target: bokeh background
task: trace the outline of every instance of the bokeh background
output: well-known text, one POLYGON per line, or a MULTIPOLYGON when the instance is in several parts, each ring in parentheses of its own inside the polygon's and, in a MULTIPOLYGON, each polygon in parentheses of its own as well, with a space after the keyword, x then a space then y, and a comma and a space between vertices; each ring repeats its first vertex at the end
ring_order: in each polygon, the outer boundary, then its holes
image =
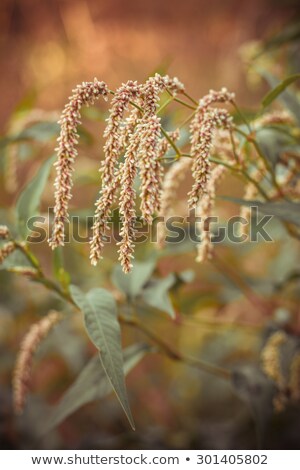
POLYGON ((179 76, 190 91, 200 95, 205 93, 208 88, 226 86, 244 97, 246 88, 239 59, 239 48, 244 42, 263 38, 276 32, 285 24, 297 15, 297 1, 264 0, 242 1, 232 0, 207 2, 203 0, 165 1, 153 0, 146 2, 135 0, 126 1, 118 0, 107 1, 81 0, 2 0, 0 10, 1 46, 1 104, 0 125, 4 125, 10 113, 26 92, 36 93, 38 104, 47 110, 61 107, 74 84, 95 77, 108 82, 112 88, 129 79, 142 80, 156 69, 161 68, 179 76))
MULTIPOLYGON (((271 36, 297 17, 297 2, 290 0, 213 0, 150 0, 0 0, 0 97, 0 126, 3 134, 13 128, 15 110, 33 107, 49 111, 60 111, 75 84, 96 78, 107 82, 112 89, 129 79, 142 81, 156 70, 178 76, 192 95, 200 97, 210 89, 224 86, 236 92, 238 102, 250 111, 256 107, 267 86, 263 81, 246 76, 241 57, 244 44, 271 36)), ((13 417, 11 401, 11 374, 19 343, 30 324, 58 304, 41 286, 30 283, 25 279, 1 272, 0 323, 0 448, 117 448, 197 448, 224 449, 231 448, 256 449, 257 443, 254 424, 248 409, 234 395, 228 384, 157 356, 145 360, 129 375, 128 388, 137 426, 137 432, 130 431, 116 401, 112 397, 84 407, 62 424, 59 429, 42 438, 37 436, 37 430, 46 416, 48 403, 55 403, 94 350, 88 343, 80 321, 66 322, 51 335, 40 352, 34 369, 33 394, 23 419, 13 417)), ((194 314, 183 325, 171 324, 159 315, 152 324, 167 338, 181 348, 224 366, 257 359, 265 329, 272 326, 272 318, 265 318, 238 293, 223 274, 210 267, 204 273, 193 263, 194 255, 184 255, 160 261, 160 273, 165 275, 172 271, 192 268, 196 270, 196 280, 180 289, 176 302, 180 312, 194 314)), ((295 243, 287 241, 282 256, 282 246, 274 245, 229 256, 229 264, 235 269, 243 269, 262 290, 269 291, 268 281, 259 281, 271 272, 275 277, 298 260, 295 243)), ((72 273, 72 280, 85 286, 110 285, 109 274, 116 257, 112 251, 95 276, 82 258, 81 246, 73 251, 68 247, 64 258, 72 273)), ((274 425, 268 432, 265 445, 270 448, 299 448, 299 411, 290 410, 275 419, 274 425)), ((12 207, 20 189, 36 170, 42 158, 52 153, 55 144, 53 139, 33 147, 37 159, 23 158, 15 192, 0 187, 1 213, 4 219, 12 207)), ((72 206, 85 207, 97 194, 97 180, 91 180, 91 185, 76 193, 72 206)), ((91 159, 84 153, 79 166, 84 171, 98 167, 99 143, 95 142, 90 151, 91 159)), ((49 248, 45 244, 36 248, 46 272, 51 272, 49 248)), ((96 137, 102 132, 104 123, 89 123, 91 133, 96 137)), ((43 199, 45 208, 54 201, 50 185, 43 199)), ((141 336, 125 330, 124 342, 129 344, 141 336)), ((298 312, 294 312, 293 330, 299 332, 298 312)), ((229 203, 226 210, 233 211, 229 203)), ((242 189, 237 186, 236 195, 242 189)))

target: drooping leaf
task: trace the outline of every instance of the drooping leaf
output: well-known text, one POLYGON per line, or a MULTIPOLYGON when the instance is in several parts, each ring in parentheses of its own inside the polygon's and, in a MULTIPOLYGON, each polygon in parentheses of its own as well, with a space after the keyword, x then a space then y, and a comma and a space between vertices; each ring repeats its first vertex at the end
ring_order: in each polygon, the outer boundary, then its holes
POLYGON ((127 274, 123 273, 122 269, 118 264, 114 269, 112 275, 112 281, 115 286, 120 290, 126 294, 129 298, 133 298, 137 296, 150 278, 155 268, 155 261, 149 260, 150 261, 141 262, 135 261, 131 272, 127 274))
MULTIPOLYGON (((299 125, 300 123, 300 103, 298 97, 290 90, 285 89, 282 93, 278 95, 278 98, 295 117, 299 125)), ((268 72, 264 70, 259 69, 258 71, 265 80, 269 83, 271 87, 276 88, 281 83, 280 80, 268 72)))
POLYGON ((263 128, 256 132, 256 139, 261 149, 272 165, 274 167, 279 160, 283 152, 285 152, 287 147, 292 143, 292 138, 288 135, 284 134, 273 128, 263 128))
POLYGON ((16 215, 19 227, 20 234, 25 238, 28 234, 27 223, 28 219, 33 216, 37 215, 38 208, 40 203, 40 199, 47 181, 50 171, 50 170, 55 158, 55 155, 45 161, 37 173, 33 178, 23 190, 18 199, 16 205, 16 215))
POLYGON ((262 106, 265 107, 269 106, 278 96, 286 90, 286 88, 300 78, 300 74, 295 74, 288 77, 284 80, 282 81, 269 92, 266 94, 262 101, 262 106))
POLYGON ((231 201, 240 205, 253 206, 257 207, 259 211, 266 215, 271 215, 280 219, 287 222, 290 222, 300 227, 300 204, 293 202, 289 201, 271 202, 262 202, 254 200, 245 200, 237 198, 226 196, 222 196, 222 199, 226 200, 231 201))
POLYGON ((249 408, 255 422, 259 444, 262 445, 267 426, 273 414, 273 398, 276 390, 273 382, 265 376, 261 370, 255 365, 247 365, 232 372, 232 383, 233 389, 237 396, 246 403, 249 408))
POLYGON ((84 315, 84 320, 87 332, 91 340, 98 349, 100 354, 100 359, 108 378, 124 411, 133 429, 134 425, 127 396, 123 367, 123 363, 120 326, 117 317, 117 308, 115 300, 111 293, 105 289, 95 288, 85 294, 77 287, 73 285, 70 288, 71 295, 74 301, 82 311, 84 315))
POLYGON ((152 307, 156 308, 161 311, 166 312, 171 318, 175 318, 175 313, 169 294, 169 289, 173 286, 176 281, 175 275, 171 274, 165 278, 161 279, 154 279, 149 282, 142 291, 141 295, 144 302, 152 307))
MULTIPOLYGON (((53 407, 46 422, 40 427, 43 435, 60 424, 69 416, 84 405, 93 401, 102 399, 112 392, 112 387, 104 370, 98 355, 92 358, 82 370, 74 382, 63 396, 57 405, 53 407)), ((150 351, 150 347, 145 344, 135 344, 125 349, 123 353, 124 369, 125 376, 142 360, 146 353, 150 351)))

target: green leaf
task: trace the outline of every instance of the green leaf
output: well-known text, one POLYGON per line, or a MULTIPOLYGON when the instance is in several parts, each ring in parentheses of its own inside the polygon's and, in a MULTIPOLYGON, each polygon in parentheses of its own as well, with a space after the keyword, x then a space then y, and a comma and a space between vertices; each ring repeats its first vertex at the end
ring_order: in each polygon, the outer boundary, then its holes
MULTIPOLYGON (((285 90, 277 97, 295 117, 300 125, 300 103, 298 97, 290 90, 285 90)), ((258 68, 258 72, 271 86, 276 88, 280 84, 280 80, 268 72, 258 68)))
POLYGON ((57 137, 60 127, 58 123, 51 121, 43 121, 41 122, 37 122, 26 128, 11 138, 15 141, 32 140, 39 142, 46 142, 57 137))
POLYGON ((262 102, 263 107, 266 107, 270 105, 289 85, 293 83, 300 78, 300 74, 295 74, 288 77, 284 80, 282 81, 274 88, 268 93, 266 95, 263 99, 262 102))
POLYGON ((272 215, 286 222, 290 222, 300 227, 300 204, 289 201, 273 202, 262 202, 255 200, 245 200, 237 198, 226 196, 222 196, 221 198, 241 205, 252 206, 256 206, 261 213, 268 215, 272 215))
POLYGON ((50 171, 50 170, 56 156, 54 156, 46 160, 32 180, 29 183, 22 192, 19 197, 16 204, 16 215, 18 222, 20 233, 25 239, 28 233, 28 230, 26 225, 29 218, 37 215, 38 208, 40 203, 40 199, 47 181, 50 171))
POLYGON ((115 300, 111 293, 105 289, 95 288, 85 294, 77 287, 73 285, 70 288, 71 295, 74 301, 83 312, 85 325, 90 338, 99 351, 102 365, 122 407, 133 429, 135 428, 127 396, 123 367, 123 363, 120 326, 117 317, 117 308, 115 300))
MULTIPOLYGON (((92 358, 82 370, 74 382, 63 396, 57 405, 53 407, 48 418, 45 423, 42 423, 40 432, 44 435, 57 426, 73 413, 84 405, 93 401, 102 399, 112 392, 112 386, 106 375, 105 371, 102 366, 98 354, 92 358)), ((136 344, 126 348, 123 353, 124 367, 124 374, 127 375, 143 358, 150 350, 149 346, 145 344, 136 344)))
POLYGON ((292 142, 292 138, 288 135, 282 133, 276 129, 272 128, 262 128, 257 131, 256 135, 256 139, 263 153, 268 159, 274 168, 279 159, 281 155, 292 142))
POLYGON ((177 274, 178 279, 182 282, 185 283, 192 283, 195 278, 195 272, 192 270, 185 270, 178 273, 177 274))
POLYGON ((258 367, 254 365, 248 365, 234 371, 232 372, 232 384, 234 391, 240 399, 246 403, 249 408, 255 422, 259 444, 262 445, 264 436, 266 432, 267 426, 273 414, 273 398, 276 390, 272 381, 268 379, 258 367))
POLYGON ((143 299, 146 304, 159 310, 167 313, 171 318, 175 318, 175 313, 169 294, 169 289, 173 286, 176 281, 175 275, 171 274, 165 278, 161 279, 154 279, 149 282, 147 286, 143 289, 141 294, 143 299))
POLYGON ((14 110, 13 115, 14 116, 19 114, 20 113, 27 112, 33 108, 35 106, 37 98, 37 94, 36 90, 30 90, 18 103, 14 110))
POLYGON ((112 274, 112 281, 115 286, 120 290, 126 294, 129 298, 133 298, 137 296, 141 291, 143 287, 147 282, 150 278, 155 268, 155 261, 149 260, 150 261, 141 262, 135 261, 131 272, 127 274, 123 273, 121 266, 117 265, 115 267, 112 274))

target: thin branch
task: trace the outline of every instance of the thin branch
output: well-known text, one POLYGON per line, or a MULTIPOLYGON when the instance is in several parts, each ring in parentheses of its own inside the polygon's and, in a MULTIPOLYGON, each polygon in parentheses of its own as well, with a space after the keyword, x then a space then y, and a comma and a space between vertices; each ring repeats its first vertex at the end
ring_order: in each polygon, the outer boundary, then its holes
POLYGON ((234 270, 218 256, 214 253, 213 259, 211 261, 214 266, 235 284, 239 289, 252 304, 265 314, 269 314, 269 307, 264 300, 264 299, 254 292, 250 286, 245 282, 243 278, 239 275, 237 270, 234 270))
POLYGON ((214 375, 227 380, 231 380, 231 372, 228 370, 211 364, 196 358, 191 357, 180 352, 176 350, 161 338, 156 335, 156 334, 137 319, 135 318, 128 318, 123 316, 119 316, 120 322, 129 326, 131 326, 139 330, 145 334, 149 338, 159 347, 160 351, 164 353, 173 360, 183 362, 202 371, 207 372, 214 375))

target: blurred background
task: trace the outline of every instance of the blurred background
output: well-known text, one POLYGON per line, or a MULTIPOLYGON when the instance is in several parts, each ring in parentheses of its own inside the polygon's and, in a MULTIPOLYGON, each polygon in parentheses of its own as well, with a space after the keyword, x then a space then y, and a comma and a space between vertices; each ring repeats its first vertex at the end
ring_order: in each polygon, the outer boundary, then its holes
MULTIPOLYGON (((290 0, 213 0, 152 0, 147 2, 135 0, 0 0, 0 96, 0 127, 2 134, 20 131, 14 119, 21 112, 35 108, 59 113, 75 84, 95 78, 106 81, 111 89, 130 79, 143 81, 155 71, 178 76, 192 96, 201 97, 210 89, 225 86, 236 93, 239 104, 250 111, 255 110, 268 85, 253 75, 245 75, 243 48, 277 34, 286 25, 296 20, 298 2, 290 0)), ((255 449, 257 445, 255 427, 250 411, 233 393, 229 384, 158 356, 146 357, 128 377, 129 394, 137 427, 136 433, 130 431, 116 400, 111 397, 78 410, 56 430, 41 438, 37 430, 46 418, 49 404, 54 404, 74 379, 95 349, 87 343, 80 319, 65 323, 52 333, 39 353, 35 366, 31 398, 24 417, 15 419, 12 412, 11 395, 11 375, 20 340, 33 322, 61 304, 43 288, 13 274, 1 272, 0 315, 0 448, 99 449, 148 448, 255 449)), ((174 301, 179 313, 187 314, 183 326, 158 315, 152 325, 181 349, 223 366, 258 360, 265 330, 273 327, 273 321, 286 321, 287 310, 274 312, 274 317, 264 318, 221 273, 210 267, 203 270, 194 264, 194 253, 179 254, 159 261, 160 275, 192 268, 195 272, 194 280, 181 286, 174 301), (234 328, 227 323, 235 322, 234 328)), ((253 249, 249 247, 233 253, 225 251, 230 266, 237 270, 242 269, 262 295, 269 295, 271 280, 278 282, 297 262, 299 251, 295 243, 283 237, 280 243, 253 249)), ((39 135, 36 142, 18 146, 20 165, 17 172, 17 184, 1 185, 0 194, 2 223, 10 220, 12 208, 20 190, 36 171, 44 157, 53 154, 58 127, 39 135)), ((105 114, 85 115, 90 120, 83 142, 91 147, 88 152, 84 146, 78 168, 83 173, 71 207, 85 209, 95 199, 99 184, 95 176, 98 165, 99 141, 95 141, 103 131, 105 114)), ((111 249, 96 275, 90 270, 85 249, 79 246, 74 251, 68 246, 65 251, 65 262, 72 275, 72 281, 80 283, 86 288, 97 285, 111 287, 110 274, 117 255, 111 249)), ((264 445, 269 448, 299 448, 299 409, 290 409, 275 418, 264 445)), ((291 309, 293 332, 300 332, 299 311, 294 308, 295 291, 287 293, 286 303, 291 309)), ((52 271, 49 249, 46 243, 35 248, 47 273, 52 271)), ((43 207, 53 204, 53 191, 50 185, 43 197, 43 207)), ((144 338, 131 331, 125 331, 125 345, 144 338)), ((242 188, 238 183, 233 189, 228 182, 223 187, 240 195, 242 188)), ((227 204, 221 215, 237 213, 237 208, 227 204)), ((281 73, 283 64, 272 60, 272 71, 281 73)))
POLYGON ((1 74, 0 81, 1 99, 0 126, 4 126, 6 120, 18 102, 27 93, 35 94, 39 106, 46 109, 60 108, 74 85, 84 80, 88 81, 95 76, 100 80, 107 81, 112 88, 129 79, 142 80, 155 70, 161 69, 180 77, 192 94, 202 95, 210 88, 225 86, 236 91, 239 97, 247 98, 239 57, 239 47, 247 41, 261 39, 276 32, 296 15, 298 3, 292 0, 261 0, 245 1, 231 0, 207 2, 203 0, 164 0, 138 1, 106 0, 2 0, 0 8, 1 74))

